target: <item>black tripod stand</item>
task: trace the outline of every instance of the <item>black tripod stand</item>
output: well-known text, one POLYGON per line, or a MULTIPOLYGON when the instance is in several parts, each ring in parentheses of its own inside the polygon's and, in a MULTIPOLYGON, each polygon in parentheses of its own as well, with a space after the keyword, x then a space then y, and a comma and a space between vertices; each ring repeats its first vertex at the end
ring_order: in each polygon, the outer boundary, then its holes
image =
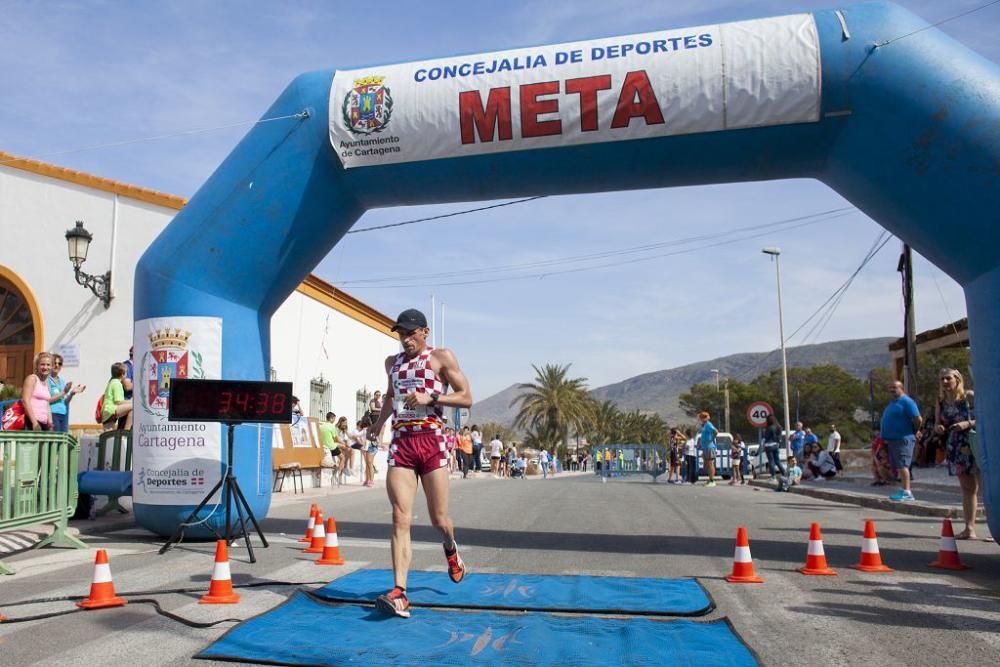
POLYGON ((225 476, 219 480, 184 522, 180 524, 175 532, 159 551, 160 555, 183 539, 185 527, 201 522, 194 520, 218 490, 222 487, 225 506, 225 532, 223 536, 206 523, 206 527, 220 539, 225 539, 227 544, 231 544, 241 535, 246 542, 250 562, 255 564, 256 560, 247 526, 247 518, 252 524, 266 549, 269 545, 256 519, 233 474, 233 461, 234 429, 238 422, 225 422, 228 427, 227 452, 227 466, 225 476), (231 512, 234 504, 239 521, 235 526, 231 521, 231 512), (238 526, 239 532, 232 532, 238 526))

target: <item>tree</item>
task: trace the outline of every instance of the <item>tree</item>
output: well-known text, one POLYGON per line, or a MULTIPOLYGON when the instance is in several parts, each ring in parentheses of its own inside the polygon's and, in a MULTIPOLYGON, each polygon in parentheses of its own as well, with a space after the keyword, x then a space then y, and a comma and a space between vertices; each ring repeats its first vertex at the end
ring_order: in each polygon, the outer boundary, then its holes
POLYGON ((584 429, 588 442, 594 445, 603 445, 610 444, 615 438, 620 418, 620 412, 612 401, 606 400, 591 403, 584 429))
POLYGON ((510 427, 494 422, 486 422, 479 425, 485 443, 489 443, 496 435, 503 443, 508 443, 513 440, 514 432, 510 427))
POLYGON ((581 432, 586 426, 592 402, 586 384, 586 378, 567 378, 570 365, 562 366, 547 364, 541 369, 533 365, 536 375, 535 383, 521 383, 518 388, 522 393, 511 402, 511 407, 517 407, 518 411, 515 421, 515 428, 526 430, 537 435, 554 431, 558 433, 564 446, 568 446, 569 432, 571 428, 581 432))

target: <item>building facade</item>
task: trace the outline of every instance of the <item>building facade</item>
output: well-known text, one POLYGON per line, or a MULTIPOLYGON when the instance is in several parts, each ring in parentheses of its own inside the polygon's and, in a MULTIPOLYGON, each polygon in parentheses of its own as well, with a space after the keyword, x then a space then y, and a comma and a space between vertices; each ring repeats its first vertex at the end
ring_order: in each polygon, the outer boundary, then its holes
MULTIPOLYGON (((187 201, 180 197, 0 152, 0 382, 19 388, 32 367, 33 356, 42 351, 60 352, 65 360, 62 378, 88 387, 71 402, 70 421, 74 431, 97 427, 93 411, 109 377, 111 363, 127 359, 133 333, 133 271, 143 252, 187 201), (108 307, 90 290, 76 283, 64 235, 79 219, 93 236, 82 271, 99 276, 110 270, 112 298, 108 307)), ((315 276, 308 276, 273 315, 271 326, 271 379, 292 382, 305 415, 322 418, 330 410, 353 421, 362 415, 373 390, 385 390, 384 358, 399 351, 399 343, 391 331, 392 319, 315 276)))

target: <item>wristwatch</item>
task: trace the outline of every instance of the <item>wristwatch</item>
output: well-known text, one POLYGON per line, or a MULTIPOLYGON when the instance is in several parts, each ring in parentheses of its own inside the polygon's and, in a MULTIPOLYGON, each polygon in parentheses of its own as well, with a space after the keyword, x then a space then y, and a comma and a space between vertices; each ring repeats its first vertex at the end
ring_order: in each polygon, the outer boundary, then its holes
POLYGON ((431 399, 430 404, 431 406, 435 406, 437 405, 440 394, 436 393, 431 393, 431 399))

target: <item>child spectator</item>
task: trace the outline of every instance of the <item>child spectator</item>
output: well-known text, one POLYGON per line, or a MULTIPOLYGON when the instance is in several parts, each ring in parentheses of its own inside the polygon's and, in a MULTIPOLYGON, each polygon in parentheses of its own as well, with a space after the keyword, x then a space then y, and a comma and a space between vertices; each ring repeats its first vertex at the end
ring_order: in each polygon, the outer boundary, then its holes
POLYGON ((126 376, 126 365, 120 361, 111 365, 111 377, 108 382, 105 389, 101 414, 101 422, 105 431, 113 430, 119 425, 118 421, 124 417, 124 421, 121 425, 124 430, 130 430, 132 423, 132 401, 125 398, 125 392, 123 380, 126 376))
POLYGON ((791 487, 799 484, 802 478, 802 470, 797 464, 794 456, 787 457, 787 470, 786 475, 777 475, 777 486, 776 491, 789 492, 791 487))
POLYGON ((738 434, 734 439, 730 449, 731 465, 731 479, 728 485, 734 485, 738 483, 745 483, 742 472, 743 454, 743 443, 741 438, 738 434))

